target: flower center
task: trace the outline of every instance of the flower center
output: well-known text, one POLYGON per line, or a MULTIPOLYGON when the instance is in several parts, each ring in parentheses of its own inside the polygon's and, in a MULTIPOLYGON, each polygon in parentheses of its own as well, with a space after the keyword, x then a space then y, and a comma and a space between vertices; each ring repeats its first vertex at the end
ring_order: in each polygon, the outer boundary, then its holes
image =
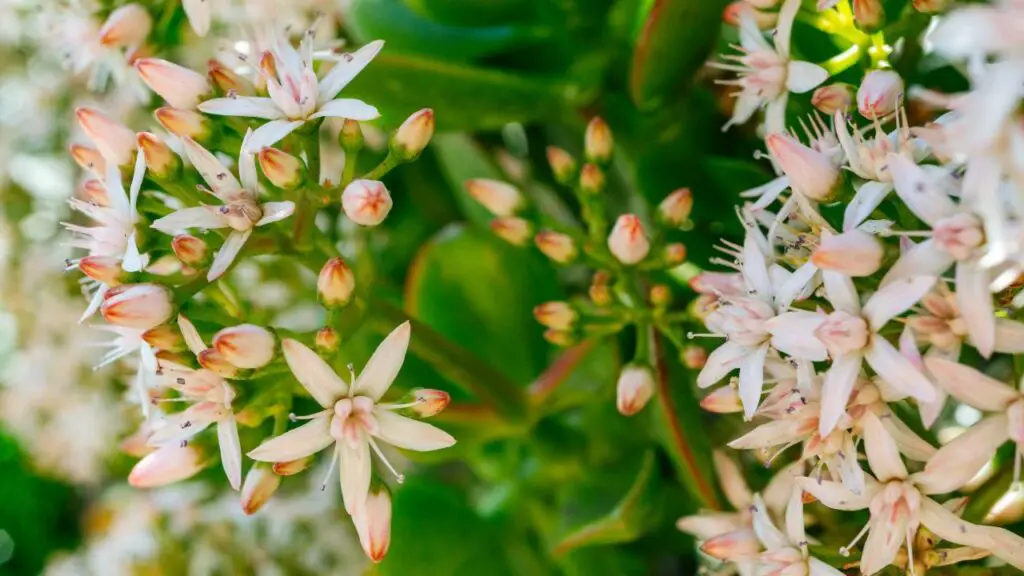
POLYGON ((375 434, 378 429, 378 423, 373 414, 374 402, 371 398, 363 396, 358 396, 351 398, 343 398, 337 401, 334 406, 334 415, 331 420, 330 429, 331 436, 338 442, 344 441, 353 447, 365 438, 363 434, 375 434))
POLYGON ((869 334, 867 322, 859 316, 855 316, 843 311, 837 311, 830 314, 815 332, 816 337, 824 344, 833 358, 863 349, 867 345, 869 334))
POLYGON ((940 220, 933 228, 933 238, 937 245, 957 260, 963 260, 970 257, 975 248, 979 247, 984 241, 984 234, 977 219, 968 214, 960 213, 940 220))
POLYGON ((263 217, 262 210, 258 204, 249 198, 244 198, 232 201, 220 207, 220 212, 225 218, 232 229, 239 231, 244 231, 252 229, 256 223, 263 217))

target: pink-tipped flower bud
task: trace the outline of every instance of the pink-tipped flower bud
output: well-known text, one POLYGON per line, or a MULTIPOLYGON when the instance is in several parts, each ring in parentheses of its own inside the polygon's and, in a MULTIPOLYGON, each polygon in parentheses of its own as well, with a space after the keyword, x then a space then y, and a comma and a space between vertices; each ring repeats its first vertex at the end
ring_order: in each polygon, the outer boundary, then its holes
POLYGON ((110 206, 110 199, 105 186, 99 179, 90 179, 83 182, 81 190, 81 195, 84 200, 100 206, 110 206))
POLYGON ((111 47, 119 47, 134 48, 139 46, 144 42, 152 27, 152 19, 146 10, 139 4, 132 3, 119 7, 111 13, 99 31, 100 41, 103 45, 111 47))
POLYGON ((495 216, 502 217, 509 217, 514 215, 524 204, 523 196, 515 186, 501 181, 490 179, 471 179, 464 184, 470 196, 482 205, 495 216))
POLYGON ((256 463, 247 473, 240 492, 241 505, 243 512, 247 515, 255 514, 273 495, 281 484, 281 476, 274 473, 270 466, 262 463, 256 463))
POLYGON ((831 198, 840 180, 840 170, 825 153, 812 149, 786 134, 774 133, 766 136, 766 144, 769 152, 789 178, 792 189, 806 198, 817 201, 824 201, 831 198))
POLYGON ((182 446, 175 444, 168 444, 142 458, 132 469, 128 477, 128 481, 131 486, 138 488, 153 488, 167 485, 187 479, 195 475, 203 469, 203 456, 196 448, 190 445, 182 446))
POLYGON ((107 162, 112 162, 118 166, 130 165, 133 161, 136 148, 136 140, 135 133, 125 126, 111 119, 102 113, 92 108, 82 107, 76 110, 76 117, 83 130, 96 146, 98 150, 107 162))
POLYGON ((450 403, 450 395, 445 391, 434 389, 425 389, 419 388, 411 391, 407 396, 402 403, 408 406, 407 410, 409 415, 419 418, 428 418, 436 415, 443 411, 450 403))
POLYGON ((150 175, 160 178, 167 179, 175 175, 181 165, 180 159, 160 137, 148 132, 142 132, 137 134, 137 142, 143 153, 146 161, 147 171, 150 175))
POLYGON ((215 334, 212 341, 212 347, 218 351, 226 360, 235 366, 245 369, 257 369, 269 364, 275 355, 276 341, 274 335, 264 328, 251 324, 243 324, 223 329, 215 334))
POLYGON ((307 469, 313 462, 313 457, 305 457, 299 459, 290 461, 273 463, 272 468, 273 472, 281 476, 290 476, 295 475, 307 469))
POLYGON ((391 531, 391 498, 386 488, 381 487, 378 491, 370 491, 363 506, 357 506, 352 518, 361 544, 368 558, 375 563, 379 563, 385 556, 389 548, 391 531))
POLYGON ((722 386, 701 400, 700 405, 702 409, 709 412, 719 414, 731 414, 738 413, 743 411, 742 403, 737 388, 732 386, 722 386))
POLYGON ((703 347, 697 346, 687 346, 683 351, 681 355, 681 360, 684 366, 692 370, 698 370, 704 367, 708 358, 708 352, 703 347))
POLYGON ((95 148, 78 144, 73 144, 68 148, 73 158, 82 169, 91 171, 94 174, 101 177, 105 175, 105 162, 101 153, 95 148))
POLYGON ((199 113, 188 110, 180 110, 168 107, 156 109, 154 115, 158 122, 167 130, 176 136, 190 138, 202 143, 211 133, 209 120, 199 113))
POLYGON ((574 179, 577 167, 576 160, 564 149, 553 146, 549 146, 546 150, 547 159, 555 179, 559 184, 567 185, 571 183, 574 179))
POLYGON ((434 111, 428 107, 416 112, 406 119, 394 134, 391 143, 391 149, 401 160, 408 161, 416 159, 425 148, 433 136, 435 125, 434 111))
POLYGON ((824 234, 818 246, 811 256, 811 262, 818 268, 835 271, 847 276, 856 277, 864 277, 872 275, 880 268, 884 254, 884 248, 881 242, 871 234, 858 229, 854 229, 838 235, 824 234))
POLYGON ((209 78, 221 93, 226 94, 232 93, 236 95, 247 96, 251 96, 255 94, 255 90, 252 83, 215 59, 210 59, 207 64, 209 78))
POLYGON ((201 239, 188 234, 182 234, 174 237, 171 242, 171 247, 175 255, 182 263, 194 268, 201 268, 210 261, 210 254, 206 243, 201 239))
POLYGON ((812 95, 811 103, 816 109, 825 114, 832 116, 837 112, 849 110, 853 104, 854 96, 853 86, 845 83, 836 83, 825 86, 822 86, 816 89, 812 95))
POLYGON ((631 416, 637 413, 646 405, 653 395, 655 387, 653 373, 649 367, 638 365, 628 365, 622 370, 617 383, 617 409, 623 416, 631 416))
POLYGON ((364 144, 364 136, 359 122, 355 120, 346 119, 339 134, 339 143, 345 152, 354 152, 360 150, 364 144))
POLYGON ((675 266, 682 263, 686 260, 687 252, 685 245, 681 243, 672 243, 665 246, 663 250, 663 256, 665 263, 671 266, 675 266))
POLYGON ((337 350, 341 343, 341 339, 337 331, 329 327, 323 327, 316 332, 315 337, 315 345, 320 351, 329 353, 337 350))
POLYGON ((608 238, 607 244, 610 251, 621 263, 632 265, 640 262, 647 256, 650 250, 650 244, 643 224, 636 215, 626 214, 618 218, 608 238))
POLYGON ((257 155, 259 164, 264 174, 273 185, 284 190, 292 190, 300 186, 305 179, 306 173, 305 164, 298 158, 281 150, 265 146, 257 155))
POLYGON ((854 20, 859 28, 871 31, 878 29, 884 23, 885 15, 881 0, 853 0, 853 6, 854 20))
POLYGON ((490 226, 492 230, 498 237, 515 246, 525 246, 529 241, 533 233, 532 225, 526 220, 516 217, 502 217, 491 221, 490 226))
POLYGON ((143 81, 172 107, 178 109, 191 110, 195 108, 201 100, 212 94, 212 87, 206 77, 192 70, 159 58, 141 58, 135 62, 135 67, 143 81))
POLYGON ((882 118, 894 112, 900 104, 904 94, 904 81, 898 73, 890 69, 880 69, 869 72, 862 81, 857 93, 857 104, 860 114, 868 119, 882 118))
POLYGON ((584 147, 587 160, 592 163, 599 164, 603 164, 609 161, 611 157, 613 149, 613 138, 611 130, 607 123, 601 117, 595 117, 588 124, 585 132, 584 147))
POLYGON ((327 261, 319 273, 317 284, 318 294, 322 305, 327 308, 339 308, 347 305, 351 300, 355 287, 355 279, 351 270, 341 258, 335 257, 327 261))
POLYGON ((214 348, 209 348, 197 354, 197 360, 202 367, 226 379, 234 379, 240 372, 240 368, 228 361, 226 357, 214 348))
POLYGON ((152 328, 169 320, 174 312, 174 307, 171 293, 162 285, 146 283, 123 286, 118 290, 109 292, 101 306, 101 313, 106 320, 112 324, 133 328, 146 329, 152 328))
POLYGON ((670 288, 664 284, 654 284, 649 290, 649 301, 654 307, 663 308, 672 302, 672 293, 670 288))
POLYGON ((186 343, 180 331, 169 324, 163 324, 145 331, 142 335, 142 339, 151 346, 156 349, 174 352, 177 351, 182 351, 186 349, 186 343))
POLYGON ((682 188, 673 192, 664 198, 658 207, 657 212, 658 219, 667 226, 679 227, 689 219, 693 205, 693 199, 691 191, 687 188, 682 188))
POLYGON ((553 329, 549 329, 544 332, 543 337, 550 343, 556 346, 563 347, 571 346, 576 343, 576 338, 572 332, 557 330, 553 329))
POLYGON ((767 30, 774 27, 777 23, 778 19, 778 12, 773 12, 763 11, 754 7, 747 0, 739 0, 728 4, 723 12, 723 19, 728 25, 740 27, 743 18, 750 18, 759 30, 767 30))
POLYGON ((742 528, 707 539, 701 546, 700 550, 710 556, 722 561, 756 555, 761 549, 760 544, 753 530, 749 528, 742 528))
POLYGON ((570 236, 556 232, 550 231, 542 231, 535 236, 535 243, 538 248, 543 253, 549 258, 556 262, 564 264, 568 263, 574 260, 578 254, 576 244, 570 236))
POLYGON ((947 8, 950 3, 950 0, 913 0, 912 3, 914 8, 918 11, 923 13, 932 14, 942 12, 947 8))
POLYGON ((350 183, 342 193, 342 206, 346 215, 354 222, 363 226, 375 226, 384 221, 392 207, 392 200, 389 192, 381 181, 358 179, 350 183))
POLYGON ((573 306, 566 302, 556 301, 552 301, 536 306, 533 310, 533 314, 538 322, 545 327, 561 331, 571 331, 580 316, 573 306))
POLYGON ((596 164, 587 163, 581 168, 579 186, 581 191, 585 194, 594 195, 598 194, 604 189, 606 182, 604 173, 596 164))
POLYGON ((126 274, 122 267, 121 259, 116 257, 104 256, 87 256, 80 259, 78 263, 78 268, 88 277, 101 283, 111 287, 120 285, 125 278, 126 274))

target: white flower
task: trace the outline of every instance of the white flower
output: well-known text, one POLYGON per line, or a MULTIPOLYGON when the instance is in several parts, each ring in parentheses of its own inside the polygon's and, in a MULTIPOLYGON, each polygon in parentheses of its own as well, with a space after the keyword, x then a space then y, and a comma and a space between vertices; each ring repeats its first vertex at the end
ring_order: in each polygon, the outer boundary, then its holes
POLYGON ((719 68, 737 72, 740 76, 737 80, 723 82, 740 87, 732 118, 726 123, 724 130, 732 125, 746 122, 759 108, 766 107, 765 122, 768 132, 782 132, 785 128, 785 110, 789 92, 802 93, 813 89, 828 78, 828 72, 819 66, 806 62, 790 60, 790 39, 793 23, 800 6, 800 0, 786 0, 779 13, 778 24, 774 36, 774 46, 765 39, 750 11, 741 11, 739 17, 740 49, 743 54, 726 56, 727 63, 715 64, 719 68))
POLYGON ((802 491, 794 488, 786 509, 785 516, 785 532, 779 530, 773 522, 760 495, 755 495, 751 508, 753 530, 764 551, 758 554, 754 564, 756 573, 802 576, 842 576, 843 573, 809 554, 804 522, 802 491))
POLYGON ((294 203, 287 201, 258 203, 258 182, 254 155, 243 152, 247 143, 256 133, 248 132, 244 141, 238 169, 241 182, 217 160, 214 155, 190 138, 182 138, 187 155, 215 195, 223 204, 219 206, 205 205, 181 209, 154 222, 151 227, 169 234, 174 234, 189 228, 211 229, 232 228, 230 233, 214 258, 207 275, 209 282, 219 278, 229 267, 245 244, 255 227, 272 223, 287 218, 294 210, 294 203))
POLYGON ((399 406, 380 403, 380 399, 392 384, 403 363, 411 334, 411 326, 407 321, 391 332, 378 347, 360 374, 348 385, 314 352, 297 340, 285 339, 282 343, 285 359, 293 374, 324 410, 307 417, 308 423, 265 442, 248 454, 253 460, 269 462, 285 462, 309 456, 334 444, 334 460, 340 463, 340 484, 346 511, 355 514, 366 502, 371 480, 371 449, 394 472, 377 445, 376 439, 406 450, 431 451, 452 446, 456 441, 449 434, 431 425, 395 413, 399 406))
POLYGON ((209 100, 199 104, 199 110, 208 114, 262 118, 270 121, 256 129, 248 144, 244 146, 243 154, 256 154, 263 148, 274 144, 308 121, 324 117, 335 117, 362 121, 373 120, 379 116, 377 109, 357 99, 337 98, 342 89, 376 56, 383 46, 383 41, 374 41, 350 54, 345 54, 323 78, 318 79, 313 66, 313 33, 310 29, 304 34, 298 51, 284 38, 277 37, 271 50, 265 53, 257 71, 266 82, 269 97, 237 96, 209 100))

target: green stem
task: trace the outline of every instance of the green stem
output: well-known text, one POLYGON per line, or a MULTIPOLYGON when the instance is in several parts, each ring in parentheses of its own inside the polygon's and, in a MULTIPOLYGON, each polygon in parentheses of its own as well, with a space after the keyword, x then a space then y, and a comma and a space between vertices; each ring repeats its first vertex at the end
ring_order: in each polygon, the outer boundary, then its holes
POLYGON ((386 158, 377 166, 361 177, 364 179, 371 180, 378 180, 403 162, 402 160, 390 151, 386 158))
POLYGON ((848 69, 856 64, 861 59, 861 45, 854 45, 843 52, 822 63, 821 66, 827 70, 830 75, 836 75, 848 69))
POLYGON ((351 151, 345 150, 345 162, 342 177, 339 188, 343 189, 355 179, 355 174, 358 162, 359 149, 352 149, 351 151))

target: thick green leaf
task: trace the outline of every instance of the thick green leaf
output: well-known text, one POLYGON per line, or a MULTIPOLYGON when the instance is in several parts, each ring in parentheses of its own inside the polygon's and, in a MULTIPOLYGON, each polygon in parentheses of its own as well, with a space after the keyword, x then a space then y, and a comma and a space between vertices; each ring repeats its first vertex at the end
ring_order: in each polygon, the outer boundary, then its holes
POLYGON ((691 80, 694 74, 706 59, 718 35, 722 11, 727 3, 723 0, 654 0, 643 4, 641 16, 644 22, 634 46, 630 83, 630 95, 638 107, 647 108, 658 106, 668 99, 672 92, 691 80))
POLYGON ((437 21, 452 24, 468 26, 475 26, 499 24, 527 21, 534 14, 529 0, 405 0, 406 4, 419 13, 437 21))
POLYGON ((645 576, 650 573, 648 563, 641 554, 624 550, 613 546, 597 546, 573 550, 558 562, 567 576, 645 576))
POLYGON ((503 180, 504 176, 485 151, 466 134, 443 134, 435 137, 432 142, 432 147, 436 153, 441 170, 463 214, 471 223, 484 230, 489 229, 489 223, 494 217, 487 209, 470 197, 465 187, 465 181, 475 178, 485 178, 503 180))
POLYGON ((535 402, 541 405, 545 413, 551 413, 594 401, 595 398, 605 398, 613 402, 615 384, 620 366, 619 350, 614 339, 605 338, 597 341, 588 341, 560 353, 532 387, 531 394, 535 402))
POLYGON ((514 248, 495 238, 490 233, 453 224, 443 230, 424 246, 410 272, 406 287, 406 307, 410 315, 429 325, 446 338, 472 352, 516 382, 526 385, 546 367, 548 347, 542 337, 542 329, 533 319, 532 308, 542 302, 559 298, 561 294, 551 268, 535 253, 514 248))

